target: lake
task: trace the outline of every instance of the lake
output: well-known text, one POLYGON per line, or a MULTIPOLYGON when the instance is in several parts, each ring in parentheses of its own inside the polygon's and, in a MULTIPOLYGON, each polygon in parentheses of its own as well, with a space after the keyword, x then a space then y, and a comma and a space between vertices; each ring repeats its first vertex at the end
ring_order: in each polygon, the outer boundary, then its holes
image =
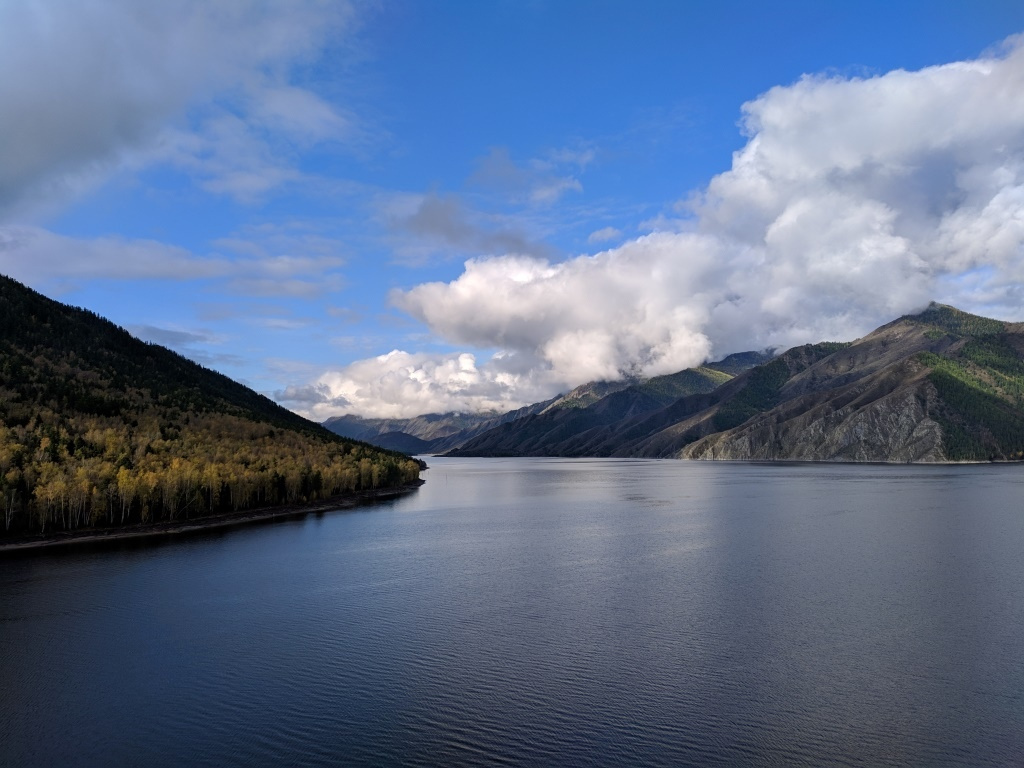
POLYGON ((352 510, 153 543, 7 556, 0 563, 0 765, 808 765, 1019 765, 1024 751, 1024 466, 785 465, 612 460, 430 458, 425 485, 409 496, 352 510))

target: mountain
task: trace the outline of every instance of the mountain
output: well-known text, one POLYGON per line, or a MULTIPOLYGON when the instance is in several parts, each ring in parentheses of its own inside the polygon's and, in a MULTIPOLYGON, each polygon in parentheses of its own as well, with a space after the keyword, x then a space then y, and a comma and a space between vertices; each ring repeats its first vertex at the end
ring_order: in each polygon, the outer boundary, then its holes
MULTIPOLYGON (((338 434, 355 438, 383 447, 410 453, 458 453, 466 444, 481 445, 476 438, 503 428, 502 434, 523 434, 546 430, 542 425, 554 424, 557 430, 568 424, 571 431, 585 431, 588 427, 614 420, 616 412, 637 413, 654 410, 686 394, 710 391, 740 371, 772 358, 769 352, 748 352, 733 355, 717 363, 645 380, 633 379, 588 382, 552 399, 501 414, 468 414, 460 413, 428 414, 406 419, 373 419, 350 415, 328 419, 323 425, 338 434), (589 409, 599 403, 605 403, 594 410, 589 409), (535 422, 531 417, 543 417, 535 422)), ((504 455, 499 447, 482 455, 504 455)))
POLYGON ((358 416, 338 416, 324 421, 324 426, 333 432, 407 454, 440 454, 457 451, 476 437, 505 424, 516 423, 531 416, 548 415, 557 420, 572 417, 556 416, 557 412, 586 409, 609 395, 628 390, 613 406, 634 412, 654 409, 685 394, 708 391, 739 373, 772 358, 771 352, 739 352, 701 368, 646 380, 622 379, 615 381, 591 381, 554 398, 502 414, 427 414, 409 419, 369 419, 358 416))
POLYGON ((452 412, 441 414, 429 414, 403 419, 367 418, 351 415, 330 418, 322 423, 325 428, 339 435, 356 439, 385 448, 412 454, 442 453, 457 448, 474 437, 500 425, 539 412, 552 405, 557 398, 501 414, 495 413, 472 414, 452 412))
POLYGON ((6 277, 0 276, 0 483, 4 524, 0 535, 11 536, 172 521, 325 498, 336 494, 400 485, 418 479, 420 465, 403 455, 342 438, 283 408, 250 389, 162 347, 140 341, 121 328, 91 312, 57 303, 6 277))
POLYGON ((1024 459, 1024 325, 981 318, 947 306, 933 304, 921 314, 903 317, 789 376, 754 415, 743 420, 718 417, 720 430, 682 447, 678 455, 685 458, 720 459, 724 458, 923 462, 1024 459))
POLYGON ((736 375, 713 390, 688 394, 655 408, 645 408, 638 395, 633 408, 622 401, 636 392, 627 388, 597 400, 571 414, 540 415, 484 433, 455 452, 459 455, 533 455, 666 457, 704 459, 923 462, 1024 459, 1024 325, 978 317, 944 305, 932 304, 923 313, 905 316, 852 343, 828 342, 797 347, 736 375))
MULTIPOLYGON (((620 382, 606 389, 607 393, 601 396, 602 386, 594 384, 583 385, 538 413, 501 425, 465 442, 460 448, 450 451, 452 455, 510 456, 524 455, 541 456, 611 456, 618 442, 618 433, 622 426, 661 410, 685 396, 706 395, 731 379, 732 375, 717 368, 712 364, 642 381, 620 382)), ((765 353, 754 353, 759 361, 769 356, 765 353)), ((728 367, 739 366, 739 361, 731 361, 728 367)))
POLYGON ((625 389, 634 382, 625 379, 614 381, 594 381, 583 384, 573 389, 564 395, 557 397, 553 400, 548 402, 547 406, 539 412, 544 413, 569 408, 585 408, 608 395, 625 389))

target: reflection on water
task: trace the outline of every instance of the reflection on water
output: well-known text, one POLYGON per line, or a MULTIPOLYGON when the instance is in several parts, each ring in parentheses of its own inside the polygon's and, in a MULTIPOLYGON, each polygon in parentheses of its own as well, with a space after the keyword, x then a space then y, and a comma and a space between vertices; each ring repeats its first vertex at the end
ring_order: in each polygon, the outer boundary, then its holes
POLYGON ((1008 765, 1024 753, 1024 547, 1024 466, 939 467, 723 464, 611 460, 432 459, 422 488, 412 496, 367 508, 149 546, 8 558, 0 563, 0 761, 12 765, 350 764, 704 765, 1008 765))

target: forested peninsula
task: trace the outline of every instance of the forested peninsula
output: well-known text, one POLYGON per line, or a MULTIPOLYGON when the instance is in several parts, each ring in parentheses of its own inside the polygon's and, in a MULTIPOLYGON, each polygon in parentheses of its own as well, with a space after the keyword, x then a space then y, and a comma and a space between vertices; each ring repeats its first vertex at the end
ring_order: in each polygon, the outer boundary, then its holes
POLYGON ((407 456, 339 436, 283 408, 267 398, 164 347, 144 342, 94 313, 55 302, 6 277, 0 276, 0 510, 4 516, 0 544, 30 537, 65 535, 69 532, 126 530, 242 513, 253 509, 315 503, 333 497, 418 483, 421 464, 407 456))

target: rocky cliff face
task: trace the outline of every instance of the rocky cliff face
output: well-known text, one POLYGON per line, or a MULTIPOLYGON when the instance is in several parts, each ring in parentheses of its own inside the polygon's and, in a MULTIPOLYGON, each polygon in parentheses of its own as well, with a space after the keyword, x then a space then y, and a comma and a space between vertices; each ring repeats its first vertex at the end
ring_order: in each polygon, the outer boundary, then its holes
POLYGON ((920 315, 901 318, 796 373, 779 389, 778 403, 737 426, 692 440, 675 454, 681 458, 713 460, 781 460, 921 462, 1020 458, 1024 435, 1016 425, 1024 423, 1024 362, 1021 326, 975 317, 949 307, 934 305, 920 315))
POLYGON ((877 462, 946 462, 940 425, 929 416, 928 402, 935 399, 934 387, 923 381, 914 386, 905 386, 865 403, 854 402, 838 408, 829 400, 803 411, 795 402, 762 415, 741 427, 711 435, 688 445, 677 454, 679 458, 714 460, 779 460, 877 462))

